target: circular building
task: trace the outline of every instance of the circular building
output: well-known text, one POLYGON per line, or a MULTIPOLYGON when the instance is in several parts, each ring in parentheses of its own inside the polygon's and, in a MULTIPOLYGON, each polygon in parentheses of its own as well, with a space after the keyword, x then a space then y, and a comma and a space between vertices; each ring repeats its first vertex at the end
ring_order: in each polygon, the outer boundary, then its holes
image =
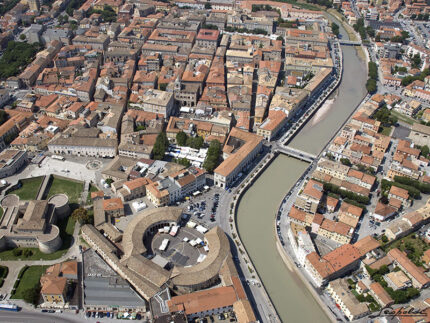
POLYGON ((125 230, 123 235, 122 246, 125 253, 120 262, 134 273, 140 276, 142 280, 160 288, 164 283, 179 293, 185 293, 209 287, 219 283, 220 279, 219 275, 221 268, 226 262, 229 257, 230 251, 230 247, 228 239, 222 229, 218 227, 213 228, 204 234, 203 238, 206 250, 202 260, 192 265, 180 266, 182 265, 175 265, 166 270, 155 261, 152 261, 145 257, 149 254, 154 236, 158 234, 158 229, 175 225, 180 221, 183 209, 175 207, 164 207, 144 211, 136 215, 130 222, 125 230))
POLYGON ((18 207, 19 205, 19 198, 17 195, 13 194, 8 194, 10 195, 6 195, 1 201, 1 206, 3 209, 11 207, 18 207))
POLYGON ((40 251, 44 253, 52 253, 56 251, 61 247, 62 243, 61 237, 60 236, 60 232, 59 228, 55 225, 49 225, 46 229, 45 233, 37 236, 37 240, 40 251))
POLYGON ((67 217, 70 213, 71 211, 69 205, 69 200, 67 195, 65 194, 56 194, 49 198, 48 203, 54 205, 55 209, 55 213, 58 219, 61 219, 67 217))

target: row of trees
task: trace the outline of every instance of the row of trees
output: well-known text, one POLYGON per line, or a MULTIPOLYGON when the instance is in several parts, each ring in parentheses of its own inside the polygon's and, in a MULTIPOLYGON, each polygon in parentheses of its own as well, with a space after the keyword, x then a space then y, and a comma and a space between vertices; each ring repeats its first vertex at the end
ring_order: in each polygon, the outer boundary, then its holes
POLYGON ((227 26, 226 28, 225 26, 225 31, 230 32, 247 33, 256 34, 267 35, 268 33, 266 30, 258 28, 250 30, 246 28, 238 28, 227 26))
POLYGON ((404 86, 406 86, 410 84, 416 80, 424 81, 424 80, 426 76, 430 75, 430 71, 429 68, 427 68, 418 75, 416 76, 410 76, 412 75, 407 76, 402 79, 401 84, 404 86))
MULTIPOLYGON (((394 179, 395 182, 413 187, 419 190, 421 193, 428 194, 430 193, 430 184, 421 182, 417 180, 412 179, 407 177, 399 176, 395 176, 394 179)), ((428 152, 428 147, 426 146, 423 147, 427 147, 427 154, 428 152)))
POLYGON ((382 179, 381 183, 381 187, 382 191, 386 193, 390 190, 393 185, 397 187, 402 188, 408 191, 410 197, 414 199, 417 199, 421 197, 420 192, 419 190, 414 187, 400 183, 391 181, 384 179, 382 179))
POLYGON ((368 205, 370 201, 369 197, 360 195, 347 190, 343 189, 336 185, 329 183, 324 183, 323 185, 324 191, 333 193, 338 195, 342 197, 343 198, 349 198, 347 199, 353 200, 361 204, 363 204, 368 205))
POLYGON ((332 31, 335 36, 338 36, 339 34, 339 25, 334 22, 332 22, 331 27, 332 31))
POLYGON ((371 61, 368 64, 368 75, 369 77, 366 83, 366 88, 369 94, 370 93, 375 93, 377 90, 378 71, 378 67, 376 63, 371 61))
POLYGON ((152 152, 152 158, 156 160, 162 160, 169 145, 169 142, 167 136, 165 132, 160 132, 157 137, 152 152))
POLYGON ((219 165, 220 157, 222 150, 221 143, 217 140, 213 140, 210 144, 208 150, 206 158, 203 164, 203 166, 209 173, 213 172, 215 168, 219 165))
POLYGON ((176 135, 176 140, 178 145, 181 146, 187 146, 195 149, 199 149, 203 147, 204 143, 204 139, 200 136, 193 137, 189 137, 185 132, 181 131, 176 135))

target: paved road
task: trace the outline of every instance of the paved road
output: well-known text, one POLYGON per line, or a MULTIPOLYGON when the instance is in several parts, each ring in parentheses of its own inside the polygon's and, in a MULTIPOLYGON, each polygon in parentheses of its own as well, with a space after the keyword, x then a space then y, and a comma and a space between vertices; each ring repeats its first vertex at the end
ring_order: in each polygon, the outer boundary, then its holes
POLYGON ((58 314, 52 314, 36 312, 34 311, 23 310, 19 312, 0 312, 0 322, 16 322, 25 323, 29 322, 34 323, 57 323, 61 322, 68 323, 82 322, 83 318, 79 315, 79 316, 74 317, 70 314, 64 314, 66 313, 58 314))

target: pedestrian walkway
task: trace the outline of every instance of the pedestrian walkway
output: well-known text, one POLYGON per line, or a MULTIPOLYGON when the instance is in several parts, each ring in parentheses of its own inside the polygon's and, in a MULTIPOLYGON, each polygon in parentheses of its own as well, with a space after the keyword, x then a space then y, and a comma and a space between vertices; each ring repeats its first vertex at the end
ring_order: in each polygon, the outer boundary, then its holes
POLYGON ((87 198, 89 189, 90 183, 89 181, 85 181, 84 184, 84 189, 82 193, 81 194, 80 203, 81 205, 85 205, 86 203, 87 198))
POLYGON ((48 184, 50 179, 50 175, 46 175, 45 177, 44 175, 44 179, 42 183, 36 198, 36 200, 40 200, 42 199, 48 184))

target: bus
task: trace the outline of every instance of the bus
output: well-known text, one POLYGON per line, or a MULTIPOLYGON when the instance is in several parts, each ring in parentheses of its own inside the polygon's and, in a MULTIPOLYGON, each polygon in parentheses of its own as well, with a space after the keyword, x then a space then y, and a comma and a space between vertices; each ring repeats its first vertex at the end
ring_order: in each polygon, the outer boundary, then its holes
POLYGON ((169 240, 168 239, 164 239, 161 244, 159 248, 160 251, 165 251, 169 243, 169 240))
POLYGON ((65 157, 58 155, 52 155, 51 158, 54 159, 58 160, 65 161, 65 157))
POLYGON ((170 232, 170 235, 174 237, 174 235, 175 237, 178 231, 179 227, 180 226, 174 225, 176 226, 173 226, 170 232))
POLYGON ((14 304, 0 304, 0 310, 8 311, 12 311, 17 312, 21 309, 16 305, 14 304))

